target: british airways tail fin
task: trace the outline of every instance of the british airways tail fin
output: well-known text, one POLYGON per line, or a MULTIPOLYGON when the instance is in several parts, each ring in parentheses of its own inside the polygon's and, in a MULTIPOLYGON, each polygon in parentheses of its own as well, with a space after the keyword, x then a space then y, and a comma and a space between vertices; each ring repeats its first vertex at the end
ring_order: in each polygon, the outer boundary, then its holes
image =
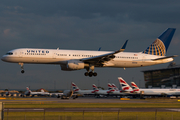
POLYGON ((93 86, 93 90, 99 90, 95 84, 91 85, 93 86))
POLYGON ((118 79, 123 91, 129 91, 133 89, 129 86, 129 84, 125 82, 125 79, 124 81, 122 77, 118 77, 118 79))
POLYGON ((72 85, 73 91, 79 91, 80 90, 76 84, 72 82, 71 85, 72 85))
POLYGON ((165 56, 166 53, 168 49, 170 43, 174 34, 176 29, 174 28, 169 28, 157 38, 147 49, 143 51, 143 53, 148 54, 154 55, 165 56))
POLYGON ((109 92, 108 90, 107 93, 110 93, 116 90, 114 88, 109 82, 108 84, 108 88, 109 92))
POLYGON ((92 93, 95 93, 99 91, 99 90, 95 84, 91 85, 93 86, 93 90, 92 93))
POLYGON ((134 92, 137 91, 139 91, 139 87, 133 82, 131 82, 131 85, 134 92))
POLYGON ((26 87, 26 90, 29 91, 30 90, 29 87, 26 87))
POLYGON ((45 92, 43 88, 41 88, 41 92, 45 92))
POLYGON ((116 85, 112 83, 113 88, 117 91, 119 91, 119 90, 116 86, 116 85))
POLYGON ((111 84, 109 82, 108 84, 108 90, 112 90, 113 88, 111 84))

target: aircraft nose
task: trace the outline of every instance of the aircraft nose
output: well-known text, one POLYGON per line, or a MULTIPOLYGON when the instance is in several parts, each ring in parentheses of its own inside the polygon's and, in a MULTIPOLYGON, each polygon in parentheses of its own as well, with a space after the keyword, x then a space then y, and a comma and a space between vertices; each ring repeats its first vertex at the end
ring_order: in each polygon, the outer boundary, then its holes
POLYGON ((4 61, 4 57, 2 57, 1 60, 4 61))
POLYGON ((1 60, 4 61, 6 61, 6 57, 4 56, 2 56, 1 60))

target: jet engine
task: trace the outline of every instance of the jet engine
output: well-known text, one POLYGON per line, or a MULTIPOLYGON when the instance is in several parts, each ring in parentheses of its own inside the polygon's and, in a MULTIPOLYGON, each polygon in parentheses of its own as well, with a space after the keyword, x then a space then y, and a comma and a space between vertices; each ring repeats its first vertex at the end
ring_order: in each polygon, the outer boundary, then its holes
POLYGON ((77 70, 84 69, 85 65, 85 63, 81 61, 77 60, 69 60, 66 65, 61 65, 61 70, 69 71, 73 70, 77 70))

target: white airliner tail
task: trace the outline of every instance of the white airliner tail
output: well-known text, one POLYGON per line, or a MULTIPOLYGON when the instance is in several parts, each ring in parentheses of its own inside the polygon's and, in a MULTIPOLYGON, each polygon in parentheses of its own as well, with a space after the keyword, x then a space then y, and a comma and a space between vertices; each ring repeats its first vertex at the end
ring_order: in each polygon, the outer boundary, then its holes
POLYGON ((118 79, 123 91, 129 91, 133 89, 129 86, 129 84, 125 82, 125 81, 122 77, 118 77, 118 79))
POLYGON ((41 92, 45 92, 43 88, 41 88, 41 92))
POLYGON ((111 84, 109 82, 108 84, 108 88, 109 92, 108 90, 107 93, 111 93, 111 92, 115 91, 115 90, 111 84))
POLYGON ((74 83, 73 82, 71 83, 73 91, 76 92, 80 90, 78 86, 74 83))
POLYGON ((30 95, 32 91, 28 88, 30 87, 26 87, 26 90, 23 96, 26 95, 30 95))
POLYGON ((92 93, 98 92, 99 90, 95 84, 91 85, 93 86, 93 90, 92 93))
POLYGON ((116 86, 116 85, 112 83, 113 88, 117 91, 119 91, 119 90, 116 86))
POLYGON ((135 92, 139 91, 139 87, 133 82, 131 82, 131 87, 132 85, 133 92, 135 92))
POLYGON ((29 89, 30 91, 29 87, 26 87, 27 92, 29 89))
POLYGON ((112 90, 113 88, 113 87, 109 82, 108 84, 108 90, 112 90))

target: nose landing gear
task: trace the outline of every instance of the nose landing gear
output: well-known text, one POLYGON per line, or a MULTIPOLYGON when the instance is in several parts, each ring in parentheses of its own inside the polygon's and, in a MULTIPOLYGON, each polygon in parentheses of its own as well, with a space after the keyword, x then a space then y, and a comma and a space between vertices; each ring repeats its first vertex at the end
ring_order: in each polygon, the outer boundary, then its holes
POLYGON ((23 74, 25 72, 23 67, 24 63, 19 63, 20 66, 21 64, 21 70, 22 68, 21 73, 23 74))

